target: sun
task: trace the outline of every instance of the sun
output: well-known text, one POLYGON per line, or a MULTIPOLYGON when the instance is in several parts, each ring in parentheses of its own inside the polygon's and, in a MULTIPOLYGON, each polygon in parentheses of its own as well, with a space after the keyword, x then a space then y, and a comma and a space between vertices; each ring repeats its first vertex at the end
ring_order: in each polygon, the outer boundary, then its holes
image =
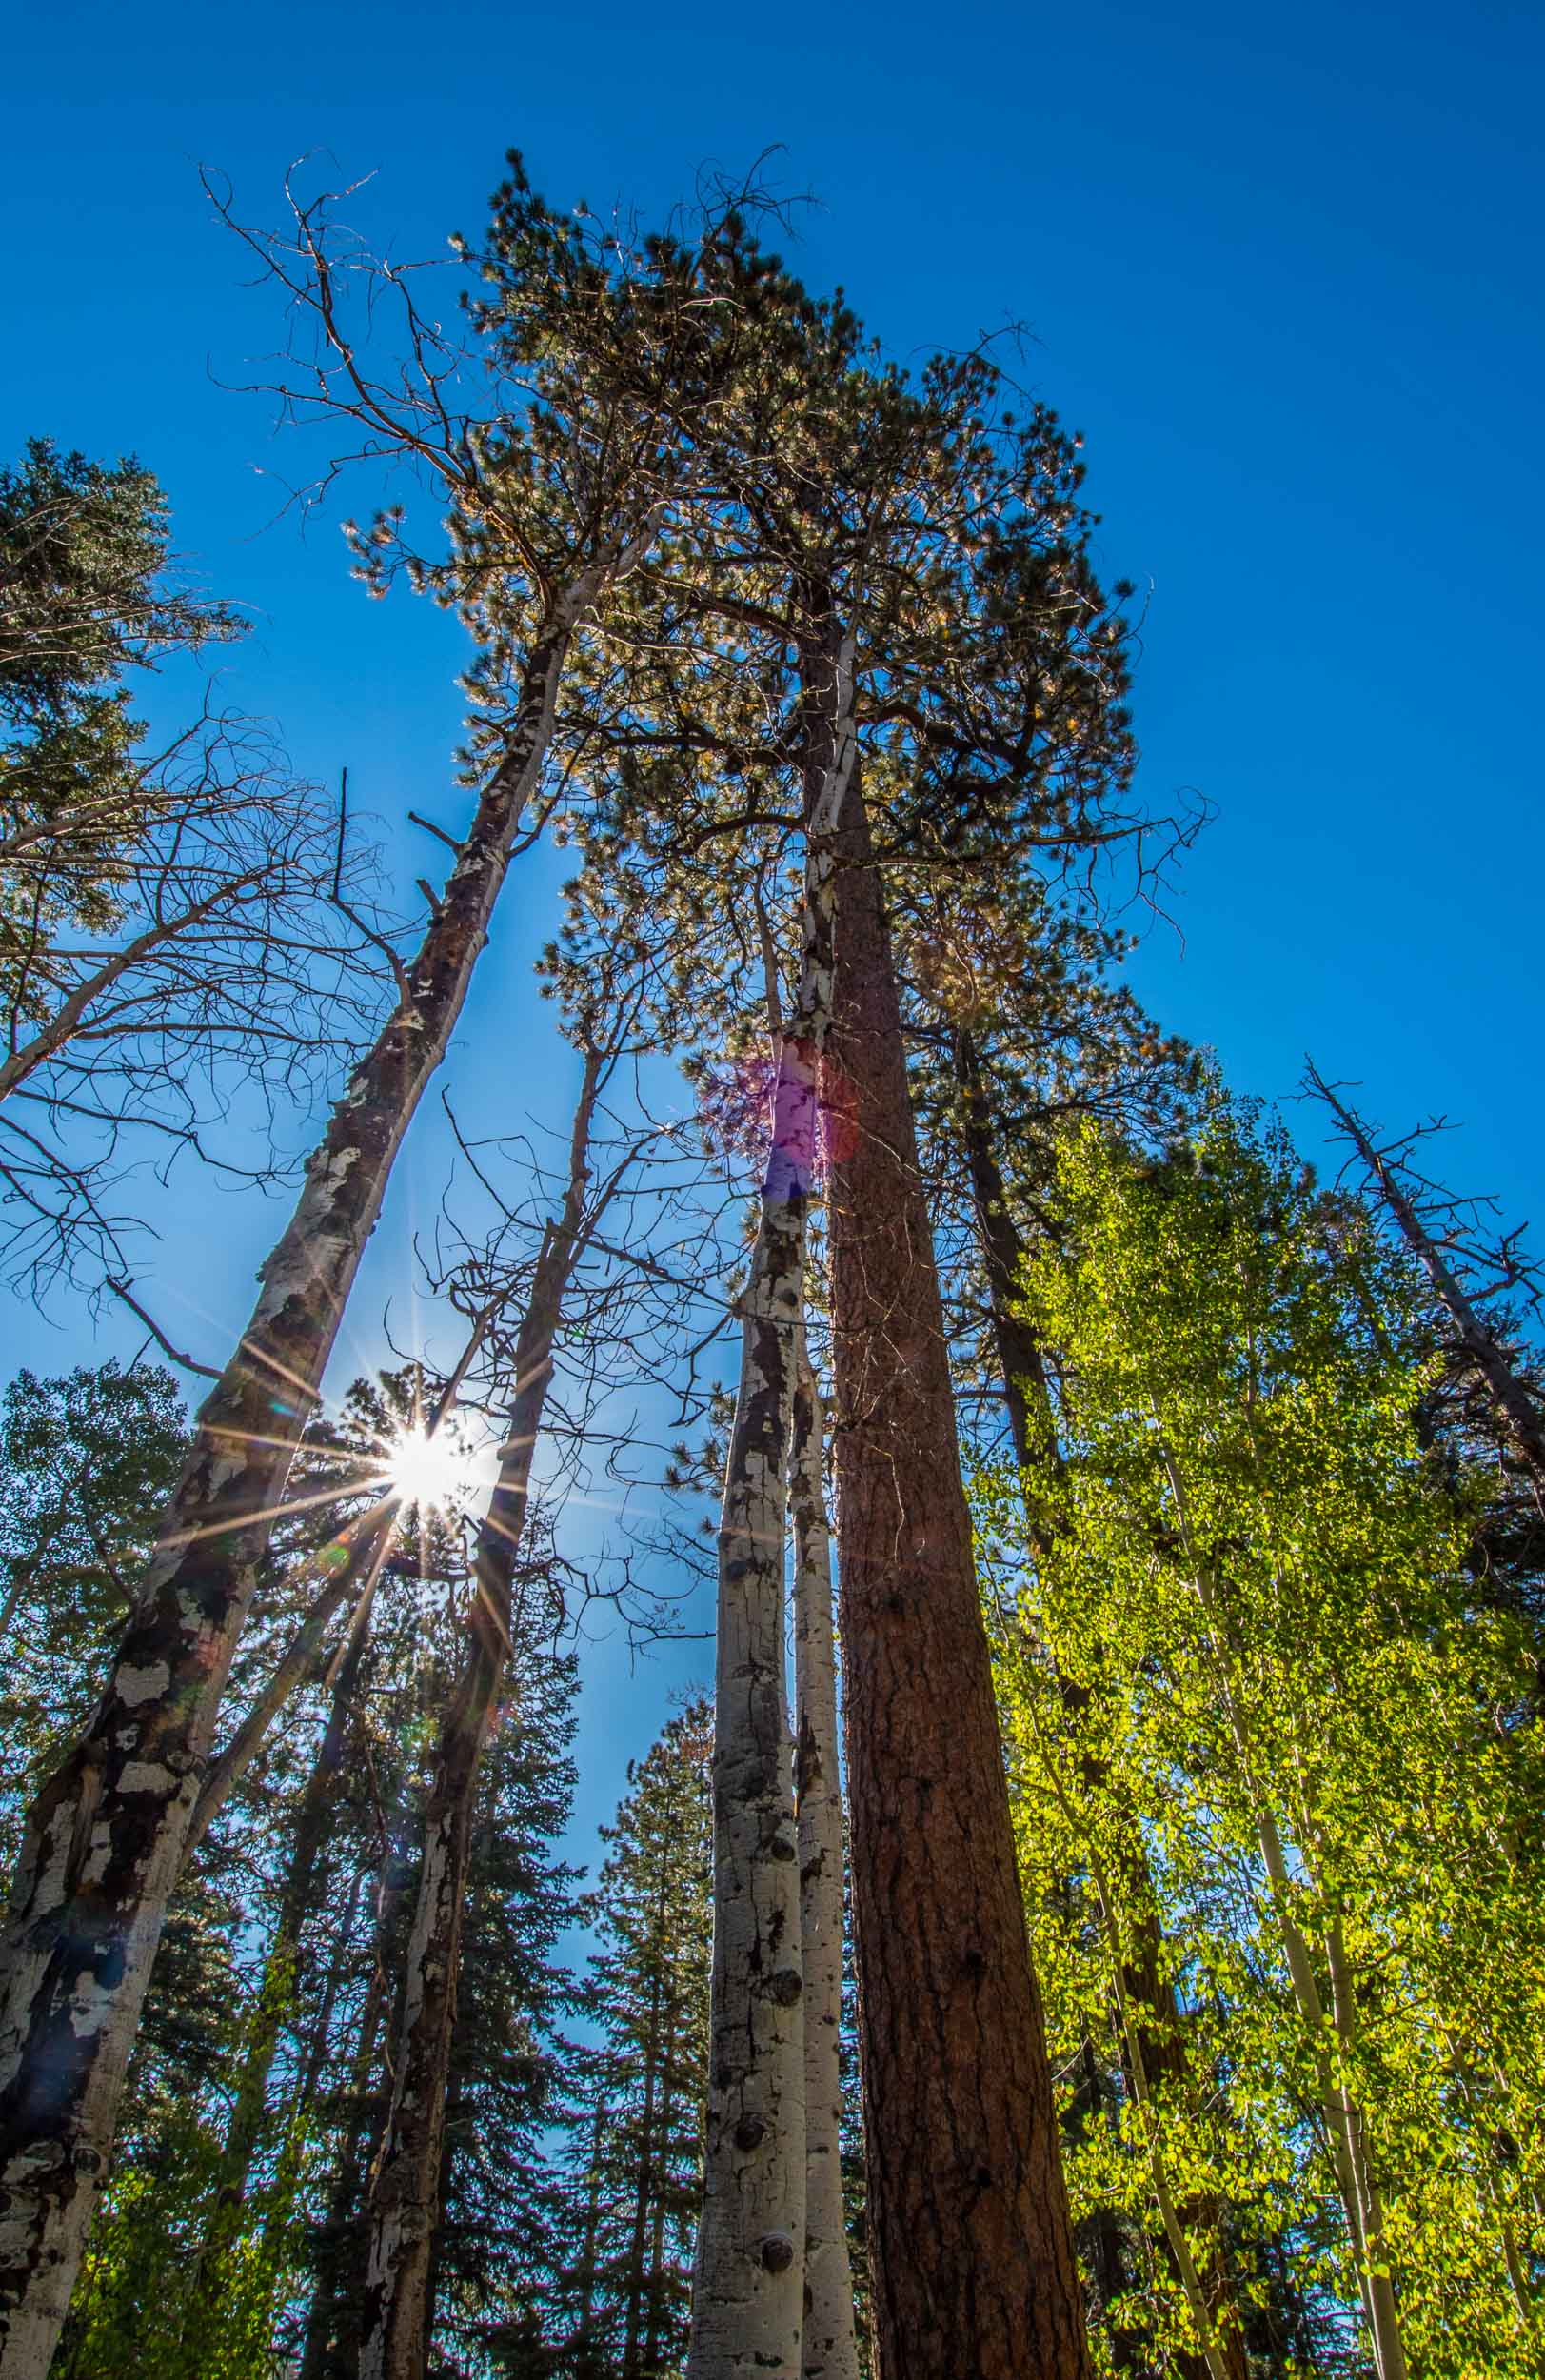
POLYGON ((420 1428, 407 1427, 399 1432, 386 1447, 385 1466, 390 1491, 406 1504, 434 1509, 448 1509, 465 1496, 469 1486, 467 1451, 450 1429, 444 1427, 432 1437, 420 1428))

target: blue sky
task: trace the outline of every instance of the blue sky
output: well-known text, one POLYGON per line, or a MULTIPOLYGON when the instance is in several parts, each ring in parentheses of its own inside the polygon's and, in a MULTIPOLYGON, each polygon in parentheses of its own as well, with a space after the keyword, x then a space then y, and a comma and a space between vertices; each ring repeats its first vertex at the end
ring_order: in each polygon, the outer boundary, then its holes
MULTIPOLYGON (((770 175, 817 203, 801 213, 795 263, 818 286, 837 281, 902 356, 1018 320, 1033 333, 1024 373, 1083 432, 1105 570, 1138 580, 1147 605, 1136 708, 1151 804, 1196 788, 1218 813, 1134 969, 1161 1021, 1215 1047, 1238 1088, 1286 1096, 1307 1050, 1389 1121, 1440 1109, 1462 1122, 1449 1168, 1520 1217, 1539 1214, 1540 607, 1534 565, 1545 542, 1539 221, 1545 18, 1520 7, 1169 8, 863 5, 816 13, 461 5, 122 10, 61 0, 8 32, 0 223, 10 353, 0 384, 0 451, 41 430, 99 454, 135 449, 169 489, 181 545, 215 588, 252 606, 258 628, 227 678, 231 698, 279 721, 301 767, 329 781, 343 763, 372 809, 452 817, 458 632, 406 597, 372 606, 349 582, 334 523, 271 522, 288 455, 260 401, 228 392, 282 337, 272 301, 210 218, 196 165, 222 168, 251 220, 273 219, 289 160, 327 149, 346 178, 376 172, 353 211, 378 247, 426 257, 478 220, 511 142, 552 199, 663 210, 708 160, 737 171, 776 143, 770 175)), ((554 875, 541 863, 512 889, 467 1018, 456 1084, 503 1104, 502 1122, 560 1115, 565 1079, 526 989, 554 875)), ((142 1279, 173 1327, 217 1357, 243 1318, 275 1212, 225 1197, 213 1235, 176 1199, 142 1279)), ((365 1354, 413 1223, 432 1208, 445 1154, 431 1131, 415 1141, 382 1229, 342 1359, 365 1354)), ((658 1716, 662 1687, 606 1673, 585 1801, 603 1809, 658 1716)), ((10 1358, 52 1369, 127 1341, 68 1308, 7 1316, 10 1358)), ((406 874, 439 872, 421 838, 406 874)))

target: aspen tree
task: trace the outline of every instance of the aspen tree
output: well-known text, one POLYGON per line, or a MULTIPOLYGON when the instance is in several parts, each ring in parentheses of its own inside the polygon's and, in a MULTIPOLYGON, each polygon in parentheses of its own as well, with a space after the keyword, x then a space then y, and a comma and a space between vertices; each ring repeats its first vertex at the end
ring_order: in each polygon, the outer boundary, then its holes
MULTIPOLYGON (((1377 1269, 1325 1227, 1341 1207, 1317 1196, 1279 1129, 1262 1130, 1218 1094, 1191 1148, 1147 1166, 1084 1132, 1065 1151, 1045 1244, 1025 1276, 1032 1313, 1064 1365, 1065 1527, 1036 1557, 1026 1617, 1043 1651, 1011 1656, 1003 1673, 1028 1872, 1064 2043, 1084 1990, 1118 1988, 1144 1919, 1162 1924, 1166 1968, 1185 1977, 1187 2046, 1212 2092, 1119 2119, 1131 2145, 1187 2176, 1172 2202, 1220 2200, 1241 2267, 1254 2258, 1271 2301, 1245 2312, 1251 2352, 1265 2351, 1273 2305, 1307 2334, 1362 2320, 1361 2352, 1379 2370, 1527 2371, 1537 2353, 1538 2310, 1519 2289, 1537 2183, 1536 2116, 1512 2044, 1541 1991, 1536 1828, 1515 1819, 1534 1792, 1538 1731, 1519 1721, 1534 1663, 1520 1621, 1474 1594, 1461 1564, 1454 1482, 1436 1476, 1410 1431, 1421 1369, 1405 1355, 1422 1292, 1396 1251, 1377 1269), (1048 1870, 1092 1876, 1119 1943, 1080 1938, 1040 1894, 1048 1870), (1123 1870, 1122 1840, 1135 1814, 1157 1858, 1141 1892, 1123 1870), (1070 1675, 1099 1689, 1071 1713, 1057 1682, 1070 1675), (1472 2094, 1484 2061, 1486 2115, 1472 2094)), ((988 1497, 986 1530, 1011 1540, 1022 1524, 988 1497)))
POLYGON ((860 2380, 841 2158, 842 2089, 840 2060, 843 1957, 844 1837, 839 1766, 832 1563, 824 1488, 825 1429, 820 1390, 802 1326, 795 1349, 797 1370, 789 1462, 794 1560, 797 1802, 804 2029, 806 2190, 802 2380, 860 2380))
POLYGON ((757 2369, 793 2380, 800 2370, 805 2163, 799 1861, 792 1796, 792 1748, 786 1708, 782 1587, 787 1451, 796 1377, 796 1337, 803 1308, 807 1220, 817 1155, 816 1078, 830 1012, 834 834, 853 764, 852 650, 848 634, 829 613, 805 666, 805 893, 801 983, 776 1063, 769 1154, 743 1299, 741 1376, 727 1458, 722 1516, 715 1704, 715 1925, 705 2192, 695 2274, 688 2380, 723 2380, 757 2369))

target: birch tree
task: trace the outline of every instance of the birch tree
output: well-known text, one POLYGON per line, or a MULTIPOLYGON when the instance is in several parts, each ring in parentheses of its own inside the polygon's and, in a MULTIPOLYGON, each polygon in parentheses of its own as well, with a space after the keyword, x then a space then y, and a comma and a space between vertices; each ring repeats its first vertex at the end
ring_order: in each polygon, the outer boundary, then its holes
POLYGON ((824 1485, 825 1425, 819 1386, 802 1324, 796 1343, 796 1377, 789 1463, 793 1543, 797 1802, 802 1967, 806 2154, 802 2380, 860 2380, 841 2154, 842 2099, 840 2049, 843 1967, 844 1835, 840 1779, 831 1551, 824 1485))
POLYGON ((782 1586, 787 1453, 796 1375, 796 1333, 802 1314, 807 1220, 816 1163, 816 1074, 829 1019, 833 839, 853 759, 851 643, 829 613, 806 679, 806 836, 804 939, 799 993, 779 1050, 771 1104, 771 1142, 743 1305, 741 1372, 721 1516, 715 1702, 715 1927, 705 2194, 695 2272, 689 2380, 718 2380, 754 2368, 788 2375, 800 2370, 805 2165, 799 1877, 786 1697, 782 1586))

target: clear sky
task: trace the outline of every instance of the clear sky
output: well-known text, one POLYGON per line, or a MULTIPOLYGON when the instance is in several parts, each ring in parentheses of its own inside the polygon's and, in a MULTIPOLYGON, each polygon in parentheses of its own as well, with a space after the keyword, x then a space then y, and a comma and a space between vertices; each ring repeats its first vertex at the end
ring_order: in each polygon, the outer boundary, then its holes
MULTIPOLYGON (((389 820, 409 805, 452 819, 458 632, 406 597, 372 606, 350 583, 333 525, 270 524, 287 457, 258 400, 228 392, 283 335, 271 300, 210 216, 196 166, 223 169, 250 220, 275 219, 289 160, 330 149, 342 177, 376 172, 354 219, 395 256, 437 254, 451 228, 473 231, 511 143, 552 199, 664 209, 708 160, 737 172, 775 143, 769 175, 818 203, 802 212, 794 263, 818 287, 842 280, 862 314, 903 356, 1018 319, 1034 333, 1024 374, 1083 433, 1104 570, 1137 579, 1147 605, 1136 709, 1151 805, 1196 788, 1218 809, 1172 907, 1135 962, 1139 985, 1164 1023, 1214 1047, 1238 1088, 1287 1096, 1307 1050, 1389 1121, 1452 1115, 1451 1172, 1539 1220, 1540 634, 1536 557, 1545 547, 1540 232, 1545 17, 1526 8, 1122 6, 876 5, 791 12, 416 4, 122 9, 60 0, 13 20, 6 40, 0 145, 7 367, 0 377, 0 452, 41 431, 99 455, 136 450, 170 492, 180 544, 214 588, 253 607, 259 630, 227 677, 231 699, 279 721, 301 767, 327 780, 347 762, 360 798, 389 820)), ((540 865, 511 894, 468 1014, 456 1092, 508 1126, 562 1111, 562 1070, 526 990, 553 874, 540 865)), ((225 1197, 213 1236, 175 1199, 141 1279, 171 1326, 218 1358, 244 1317, 277 1212, 225 1197)), ((413 1226, 437 1195, 443 1153, 431 1131, 416 1140, 382 1230, 343 1362, 365 1350, 413 1226)), ((658 1678, 624 1718, 614 1675, 587 1729, 586 1809, 604 1809, 661 1709, 658 1678)), ((0 1359, 55 1369, 129 1342, 65 1305, 50 1319, 7 1312, 0 1359)), ((422 838, 406 874, 439 872, 422 838)))

